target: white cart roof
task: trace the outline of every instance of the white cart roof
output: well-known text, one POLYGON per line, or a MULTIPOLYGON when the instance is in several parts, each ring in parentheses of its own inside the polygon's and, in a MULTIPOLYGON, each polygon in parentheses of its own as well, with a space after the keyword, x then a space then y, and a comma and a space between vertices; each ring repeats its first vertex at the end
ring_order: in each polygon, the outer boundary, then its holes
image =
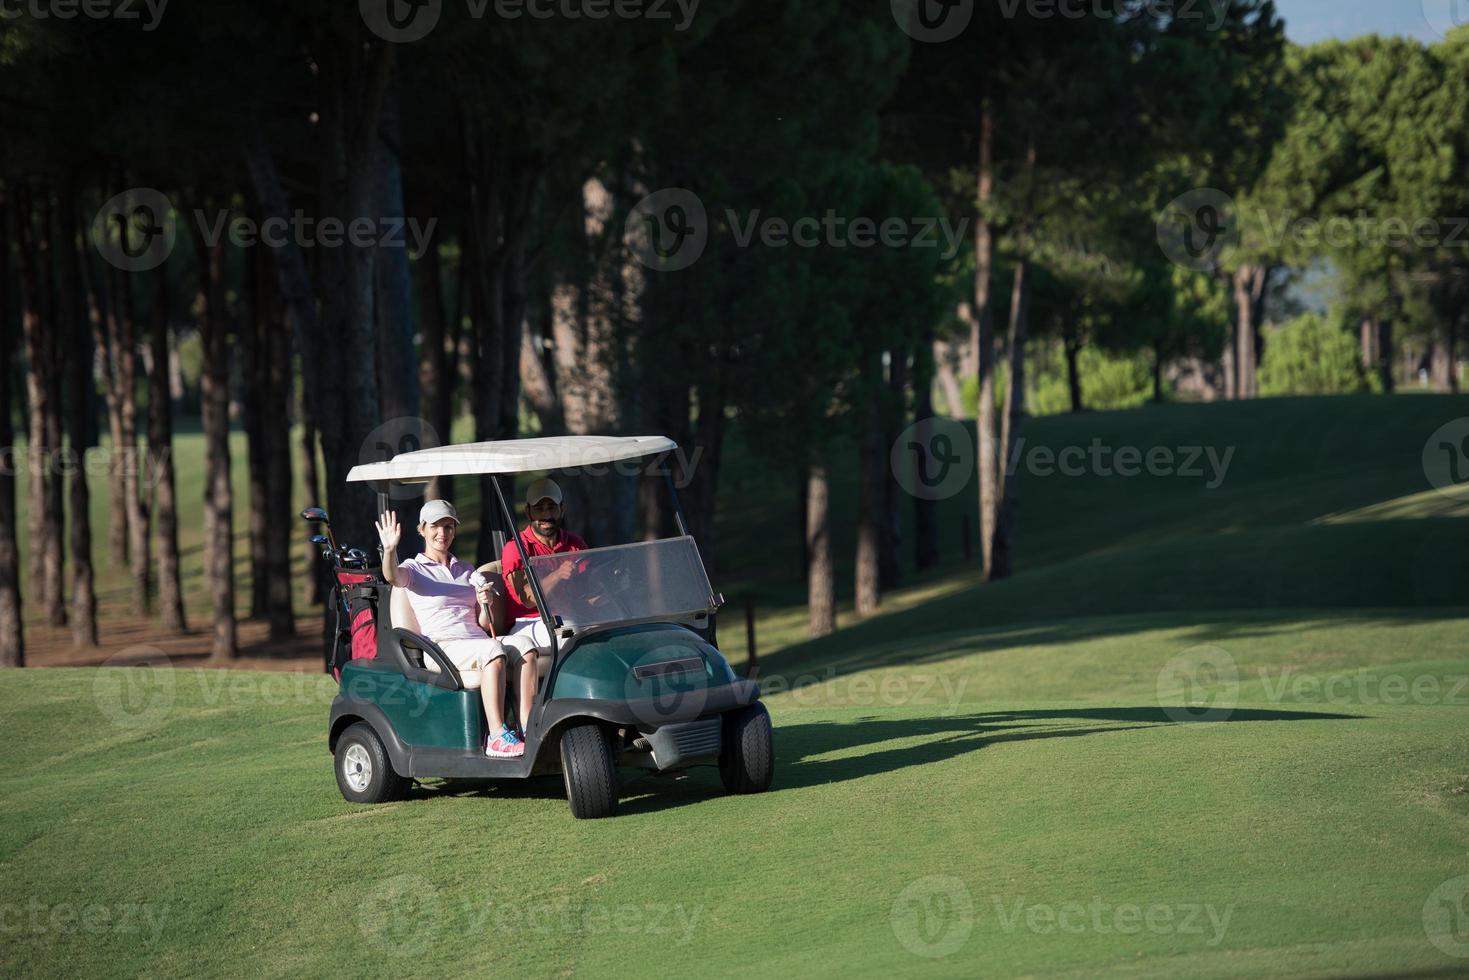
POLYGON ((436 476, 482 474, 507 474, 599 465, 670 451, 676 448, 675 441, 662 436, 615 437, 610 436, 563 436, 484 442, 432 448, 400 454, 388 461, 359 465, 352 468, 347 477, 348 482, 375 481, 424 482, 436 476))

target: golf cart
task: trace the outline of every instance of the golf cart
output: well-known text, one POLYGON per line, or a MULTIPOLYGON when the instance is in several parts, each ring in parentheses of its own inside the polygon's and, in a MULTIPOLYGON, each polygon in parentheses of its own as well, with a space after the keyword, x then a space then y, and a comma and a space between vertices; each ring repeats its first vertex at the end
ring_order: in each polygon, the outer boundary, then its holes
MULTIPOLYGON (((384 511, 391 483, 425 483, 435 476, 491 474, 495 500, 481 502, 487 516, 494 505, 528 573, 528 583, 551 641, 540 657, 539 683, 529 718, 520 719, 525 738, 524 756, 511 759, 486 757, 487 722, 482 706, 479 671, 459 671, 438 645, 420 633, 405 591, 368 574, 360 553, 335 553, 338 577, 376 612, 376 653, 340 664, 340 690, 331 707, 328 732, 339 788, 348 801, 376 803, 405 798, 413 780, 428 778, 515 779, 561 772, 573 815, 584 818, 610 816, 618 805, 618 766, 675 774, 695 765, 717 765, 725 790, 736 794, 768 789, 773 774, 773 731, 756 682, 738 677, 716 647, 715 619, 723 598, 713 592, 697 548, 686 528, 671 478, 667 478, 678 534, 672 538, 528 557, 498 476, 527 473, 595 466, 667 453, 677 447, 669 438, 583 436, 486 442, 420 450, 351 469, 347 481, 374 483, 384 511)), ((497 580, 498 562, 479 569, 497 580)))

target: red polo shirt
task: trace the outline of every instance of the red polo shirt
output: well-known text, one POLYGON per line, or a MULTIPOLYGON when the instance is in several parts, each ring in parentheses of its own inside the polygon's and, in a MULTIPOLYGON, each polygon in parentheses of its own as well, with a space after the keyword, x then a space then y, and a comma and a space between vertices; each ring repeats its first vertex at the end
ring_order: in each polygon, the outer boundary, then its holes
MULTIPOLYGON (((523 605, 518 599, 510 581, 510 574, 524 567, 519 551, 514 541, 507 541, 502 556, 502 570, 507 592, 507 607, 512 619, 539 618, 539 613, 534 609, 523 605)), ((577 551, 588 549, 585 541, 575 534, 562 529, 554 546, 546 546, 528 525, 519 535, 528 556, 532 557, 577 551)))

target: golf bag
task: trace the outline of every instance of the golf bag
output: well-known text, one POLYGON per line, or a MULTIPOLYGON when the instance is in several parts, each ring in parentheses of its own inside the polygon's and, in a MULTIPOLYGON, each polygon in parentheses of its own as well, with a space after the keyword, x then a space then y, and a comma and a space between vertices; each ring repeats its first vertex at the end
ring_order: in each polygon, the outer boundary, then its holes
POLYGON ((352 660, 376 657, 376 610, 381 579, 373 573, 346 570, 334 568, 333 603, 336 613, 336 625, 334 639, 325 669, 340 681, 341 669, 352 660))

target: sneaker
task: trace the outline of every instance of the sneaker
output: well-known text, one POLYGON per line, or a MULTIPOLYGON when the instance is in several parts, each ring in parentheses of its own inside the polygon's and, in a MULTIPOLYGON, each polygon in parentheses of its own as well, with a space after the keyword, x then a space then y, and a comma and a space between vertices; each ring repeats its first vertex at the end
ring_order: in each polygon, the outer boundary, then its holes
POLYGON ((517 758, 522 756, 524 752, 524 744, 514 731, 507 726, 502 726, 500 733, 489 743, 485 751, 486 757, 497 758, 517 758))

